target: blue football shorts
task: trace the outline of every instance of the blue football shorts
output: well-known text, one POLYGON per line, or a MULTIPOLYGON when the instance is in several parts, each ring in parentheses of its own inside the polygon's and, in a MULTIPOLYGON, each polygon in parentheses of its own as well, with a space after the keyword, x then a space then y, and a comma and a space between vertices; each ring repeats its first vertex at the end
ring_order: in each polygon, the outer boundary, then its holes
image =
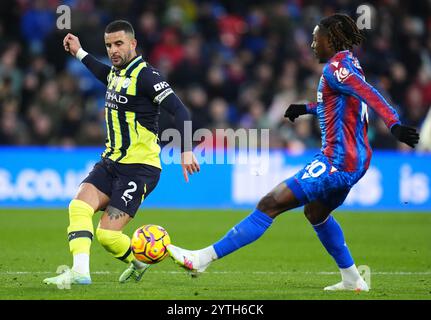
POLYGON ((311 162, 293 176, 285 181, 286 185, 291 189, 295 196, 300 202, 303 205, 317 200, 326 205, 329 209, 333 210, 342 204, 346 198, 350 190, 353 186, 366 172, 346 172, 340 171, 332 165, 324 154, 318 153, 311 162))

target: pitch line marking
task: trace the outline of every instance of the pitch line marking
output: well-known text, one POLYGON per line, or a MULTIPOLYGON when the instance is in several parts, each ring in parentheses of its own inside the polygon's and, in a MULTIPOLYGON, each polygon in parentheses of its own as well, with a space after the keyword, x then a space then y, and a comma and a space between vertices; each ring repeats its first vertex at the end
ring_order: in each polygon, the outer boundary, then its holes
MULTIPOLYGON (((263 275, 267 274, 286 275, 301 275, 305 274, 326 275, 339 275, 339 272, 325 271, 320 272, 302 271, 252 271, 247 274, 259 274, 263 275)), ((372 272, 373 275, 388 275, 393 276, 424 275, 431 275, 431 271, 417 272, 413 272, 396 271, 392 272, 372 272)), ((15 275, 38 274, 51 274, 56 273, 53 271, 4 271, 0 273, 2 275, 15 275)), ((244 274, 244 272, 236 271, 206 271, 205 274, 244 274)), ((182 274, 187 271, 164 271, 150 270, 151 273, 174 274, 182 274)), ((116 272, 112 271, 95 271, 90 274, 101 275, 105 274, 107 275, 121 273, 121 271, 116 272)))

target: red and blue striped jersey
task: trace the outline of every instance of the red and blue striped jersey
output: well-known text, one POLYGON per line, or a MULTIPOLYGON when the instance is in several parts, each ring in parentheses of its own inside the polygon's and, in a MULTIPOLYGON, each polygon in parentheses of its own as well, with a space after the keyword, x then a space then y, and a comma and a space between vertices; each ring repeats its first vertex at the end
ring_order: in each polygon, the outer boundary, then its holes
POLYGON ((346 50, 337 53, 327 62, 323 69, 323 73, 320 79, 317 95, 317 103, 307 103, 307 112, 318 116, 322 137, 322 152, 336 169, 351 172, 359 172, 367 170, 370 162, 372 153, 367 136, 368 122, 367 106, 371 107, 383 120, 389 129, 400 121, 397 113, 377 90, 365 81, 364 74, 358 60, 350 51, 346 50))

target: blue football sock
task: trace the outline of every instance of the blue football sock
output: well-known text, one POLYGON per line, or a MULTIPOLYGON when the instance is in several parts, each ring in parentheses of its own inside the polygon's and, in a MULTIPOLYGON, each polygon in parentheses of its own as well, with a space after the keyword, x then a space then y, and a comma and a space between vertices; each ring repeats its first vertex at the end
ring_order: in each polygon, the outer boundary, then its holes
POLYGON ((235 226, 220 240, 213 245, 213 246, 218 258, 225 256, 242 247, 258 239, 267 229, 271 224, 273 220, 272 218, 257 209, 255 209, 252 213, 240 222, 235 226))
POLYGON ((339 268, 347 268, 353 265, 354 263, 353 259, 345 242, 343 232, 340 226, 331 214, 328 219, 324 222, 318 225, 314 225, 313 227, 317 234, 320 240, 328 252, 335 260, 339 268))

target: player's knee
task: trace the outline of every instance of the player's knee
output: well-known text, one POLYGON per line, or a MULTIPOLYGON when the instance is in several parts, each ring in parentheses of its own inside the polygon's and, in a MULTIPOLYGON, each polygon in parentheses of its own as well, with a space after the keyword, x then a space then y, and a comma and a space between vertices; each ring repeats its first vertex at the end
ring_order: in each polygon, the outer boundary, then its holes
POLYGON ((279 204, 277 203, 276 199, 272 193, 269 193, 263 197, 259 202, 257 206, 258 210, 271 216, 278 211, 279 204))

